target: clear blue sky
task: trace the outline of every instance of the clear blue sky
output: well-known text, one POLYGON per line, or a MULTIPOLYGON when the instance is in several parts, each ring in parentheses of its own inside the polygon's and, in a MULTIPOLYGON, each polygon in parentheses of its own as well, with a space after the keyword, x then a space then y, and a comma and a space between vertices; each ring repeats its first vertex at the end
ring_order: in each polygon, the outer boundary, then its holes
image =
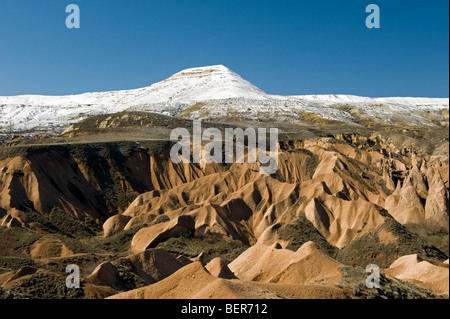
POLYGON ((185 68, 217 64, 226 65, 266 92, 274 94, 351 94, 367 96, 408 96, 449 97, 449 0, 345 0, 341 1, 291 0, 88 0, 0 0, 0 95, 45 94, 57 95, 97 91, 139 88, 158 82, 185 68), (81 29, 67 29, 65 7, 71 3, 79 4, 81 12, 81 29), (365 7, 372 3, 378 4, 381 11, 381 29, 367 29, 365 7))

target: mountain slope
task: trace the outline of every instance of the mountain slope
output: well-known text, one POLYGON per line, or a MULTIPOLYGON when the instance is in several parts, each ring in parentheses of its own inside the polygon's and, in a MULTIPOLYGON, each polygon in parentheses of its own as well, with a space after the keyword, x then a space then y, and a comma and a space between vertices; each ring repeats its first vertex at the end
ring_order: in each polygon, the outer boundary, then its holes
POLYGON ((0 97, 0 132, 7 133, 11 131, 42 130, 51 133, 59 133, 64 127, 94 115, 103 114, 110 114, 126 110, 152 112, 175 116, 200 119, 238 118, 248 120, 260 120, 275 119, 284 121, 305 123, 309 121, 312 114, 324 119, 342 122, 346 124, 366 125, 367 120, 378 122, 388 125, 400 125, 404 122, 414 126, 448 126, 448 115, 449 99, 419 98, 373 98, 344 95, 290 96, 268 95, 225 66, 217 65, 187 69, 177 73, 165 80, 144 88, 132 90, 87 93, 78 95, 62 96, 46 96, 28 95, 5 97, 0 97))

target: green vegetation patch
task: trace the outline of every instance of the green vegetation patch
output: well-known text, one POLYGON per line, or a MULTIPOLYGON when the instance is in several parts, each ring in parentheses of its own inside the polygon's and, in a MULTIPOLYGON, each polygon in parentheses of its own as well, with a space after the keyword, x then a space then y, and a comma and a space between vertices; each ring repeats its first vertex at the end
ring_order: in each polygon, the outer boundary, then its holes
POLYGON ((4 300, 19 299, 23 299, 23 297, 19 295, 13 293, 0 287, 0 300, 4 300))
POLYGON ((365 299, 434 299, 438 297, 426 289, 412 283, 395 279, 397 278, 388 277, 382 272, 380 271, 379 288, 367 288, 366 284, 366 280, 369 273, 365 271, 365 269, 361 267, 353 267, 345 266, 340 269, 343 275, 342 279, 338 286, 345 289, 343 290, 350 289, 354 296, 365 299))
POLYGON ((80 299, 84 294, 82 289, 71 289, 66 287, 66 275, 60 275, 40 270, 38 270, 35 274, 21 278, 11 289, 11 293, 15 294, 19 294, 25 298, 42 299, 80 299))
POLYGON ((412 233, 417 235, 427 242, 434 246, 440 250, 448 256, 449 256, 449 234, 442 232, 430 232, 422 225, 413 224, 409 224, 404 226, 412 233))
POLYGON ((226 263, 230 263, 246 250, 250 247, 243 244, 239 241, 235 240, 221 240, 206 236, 202 237, 185 237, 171 238, 164 242, 159 243, 155 248, 161 248, 173 253, 180 254, 190 258, 195 257, 204 252, 204 257, 203 262, 206 263, 217 257, 221 257, 226 263))
POLYGON ((122 290, 126 291, 139 288, 146 286, 146 284, 144 280, 135 274, 135 267, 131 261, 127 258, 119 258, 111 263, 117 268, 118 272, 118 280, 117 284, 122 290))
POLYGON ((309 157, 306 158, 305 165, 305 169, 308 173, 310 177, 311 178, 312 178, 320 162, 320 159, 318 155, 311 153, 309 157))
POLYGON ((446 260, 448 256, 438 249, 417 235, 411 232, 405 227, 397 222, 387 214, 384 224, 379 227, 375 230, 363 235, 356 239, 340 250, 336 256, 337 260, 347 265, 364 267, 370 264, 375 264, 382 268, 387 268, 398 258, 405 255, 418 254, 421 258, 442 261, 446 260), (397 239, 396 241, 387 243, 382 241, 378 234, 382 231, 386 231, 392 233, 397 239))
POLYGON ((54 207, 51 211, 49 215, 49 221, 63 234, 69 237, 77 237, 81 238, 93 236, 94 235, 93 231, 89 229, 84 225, 77 219, 65 212, 62 208, 58 207, 54 207))
POLYGON ((394 192, 393 191, 387 188, 385 180, 381 179, 380 178, 377 182, 377 184, 385 194, 389 196, 390 195, 394 192))
POLYGON ((323 249, 332 256, 335 256, 338 250, 337 248, 329 244, 314 226, 306 217, 304 212, 300 212, 299 216, 293 223, 285 224, 281 226, 277 229, 277 233, 280 239, 283 240, 290 241, 286 248, 291 250, 296 251, 305 243, 309 241, 313 241, 317 245, 323 249))
POLYGON ((25 266, 35 266, 36 262, 32 259, 28 257, 0 257, 0 269, 2 269, 2 273, 3 273, 11 271, 16 271, 25 266))
POLYGON ((16 227, 8 228, 4 227, 0 227, 0 256, 26 256, 30 246, 42 236, 30 230, 16 227))
POLYGON ((108 237, 98 236, 87 239, 79 241, 86 251, 93 252, 112 253, 116 254, 120 254, 129 252, 130 247, 132 239, 139 229, 148 226, 143 224, 142 226, 122 231, 118 233, 108 237))

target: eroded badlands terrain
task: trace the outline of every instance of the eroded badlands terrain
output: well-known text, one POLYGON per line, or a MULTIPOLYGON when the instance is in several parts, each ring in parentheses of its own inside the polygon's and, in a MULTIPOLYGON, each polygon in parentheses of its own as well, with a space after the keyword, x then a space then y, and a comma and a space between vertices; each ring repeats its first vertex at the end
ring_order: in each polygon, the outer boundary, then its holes
MULTIPOLYGON (((101 115, 79 122, 58 136, 15 137, 0 147, 0 298, 377 298, 448 298, 449 290, 448 246, 449 210, 448 124, 432 129, 390 128, 367 125, 359 130, 315 121, 300 126, 267 122, 244 122, 232 125, 279 127, 278 171, 271 175, 259 174, 259 164, 174 164, 168 155, 173 144, 169 138, 171 129, 180 126, 191 128, 190 120, 140 112, 125 112, 114 115, 101 115), (66 266, 76 264, 81 272, 80 289, 66 288, 66 266), (366 288, 367 265, 377 265, 381 270, 380 288, 366 288)), ((206 122, 206 126, 222 129, 231 124, 206 122)))

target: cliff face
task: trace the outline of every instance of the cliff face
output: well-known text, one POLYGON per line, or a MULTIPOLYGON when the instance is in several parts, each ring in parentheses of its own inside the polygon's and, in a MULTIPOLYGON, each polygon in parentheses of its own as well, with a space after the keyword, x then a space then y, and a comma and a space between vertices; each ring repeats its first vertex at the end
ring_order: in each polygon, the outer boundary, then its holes
POLYGON ((54 206, 63 208, 69 214, 81 220, 88 216, 102 223, 109 217, 123 211, 138 194, 148 191, 169 188, 188 182, 205 174, 200 169, 193 166, 177 167, 173 165, 168 157, 162 154, 152 155, 145 151, 134 151, 126 156, 122 154, 120 146, 115 144, 94 146, 84 145, 73 147, 43 148, 1 159, 0 164, 1 169, 0 178, 0 204, 3 214, 10 215, 18 220, 26 228, 27 219, 25 211, 32 210, 44 215, 48 215, 54 206))
POLYGON ((385 209, 400 223, 429 225, 433 230, 448 231, 448 191, 445 171, 449 169, 435 164, 434 172, 416 167, 417 157, 397 155, 395 159, 384 151, 362 150, 343 143, 332 143, 327 139, 302 142, 303 148, 279 151, 279 171, 271 176, 259 174, 258 164, 234 164, 230 166, 215 163, 201 166, 194 164, 175 164, 169 159, 169 145, 162 145, 158 152, 117 144, 81 145, 35 149, 0 160, 0 204, 3 224, 12 223, 27 227, 31 221, 28 212, 32 211, 47 216, 54 207, 60 207, 68 214, 82 220, 89 217, 101 225, 109 218, 118 214, 126 216, 127 224, 121 219, 121 227, 110 221, 104 227, 116 229, 110 234, 151 223, 163 214, 170 220, 186 215, 192 216, 195 222, 194 230, 199 234, 211 234, 253 243, 269 228, 280 222, 291 222, 302 212, 331 245, 341 248, 358 236, 382 224, 385 209))

